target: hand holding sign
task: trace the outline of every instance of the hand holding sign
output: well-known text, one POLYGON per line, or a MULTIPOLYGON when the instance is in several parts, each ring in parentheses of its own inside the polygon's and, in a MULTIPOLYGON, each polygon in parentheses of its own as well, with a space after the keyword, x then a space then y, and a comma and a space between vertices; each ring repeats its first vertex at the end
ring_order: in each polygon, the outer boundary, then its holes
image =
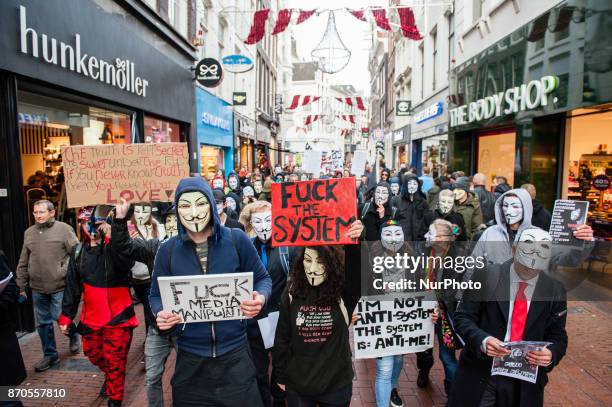
POLYGON ((182 322, 182 319, 180 315, 167 311, 161 310, 157 315, 156 321, 159 329, 162 330, 168 330, 173 328, 177 324, 182 322))
POLYGON ((577 225, 573 233, 575 238, 582 240, 588 241, 592 241, 593 239, 593 231, 591 227, 591 226, 584 224, 580 225, 577 225))
POLYGON ((552 362, 552 352, 547 348, 545 347, 540 349, 531 351, 527 353, 526 358, 529 363, 534 366, 539 366, 544 367, 549 366, 552 362))
POLYGON ((241 310, 245 317, 252 318, 258 315, 262 308, 265 303, 265 297, 256 291, 252 291, 252 300, 243 300, 240 305, 241 310))
POLYGON ((363 224, 360 220, 355 220, 349 227, 349 229, 345 235, 351 239, 358 239, 361 235, 364 229, 364 225, 363 224))
POLYGON ((486 339, 486 352, 485 352, 488 356, 495 357, 502 357, 510 354, 510 350, 504 347, 504 343, 498 339, 494 337, 490 337, 486 339))

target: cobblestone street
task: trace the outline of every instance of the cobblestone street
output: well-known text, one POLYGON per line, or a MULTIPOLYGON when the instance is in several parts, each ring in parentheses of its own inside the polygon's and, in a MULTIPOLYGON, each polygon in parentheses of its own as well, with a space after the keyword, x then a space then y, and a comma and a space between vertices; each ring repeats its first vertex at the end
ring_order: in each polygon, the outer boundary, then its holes
MULTIPOLYGON (((612 315, 605 313, 592 303, 574 301, 569 303, 569 313, 567 326, 570 339, 567 355, 551 375, 545 398, 547 406, 612 406, 612 344, 610 340, 612 321, 612 315)), ((28 377, 23 385, 35 387, 48 386, 66 388, 69 395, 65 401, 38 401, 24 400, 24 406, 62 405, 67 406, 103 406, 107 403, 97 395, 103 379, 98 370, 81 354, 74 356, 68 354, 67 342, 57 330, 58 344, 62 358, 61 363, 50 370, 42 373, 35 373, 32 367, 41 356, 39 340, 36 333, 25 336, 20 342, 28 372, 28 377)), ((431 373, 431 385, 426 389, 419 389, 416 384, 416 366, 415 356, 405 357, 405 368, 400 378, 399 391, 405 406, 444 406, 446 399, 443 387, 443 370, 438 359, 431 373)), ((145 380, 142 361, 144 332, 142 325, 136 329, 129 358, 124 406, 146 406, 145 380)), ((354 393, 352 406, 374 406, 374 387, 375 363, 370 360, 355 362, 356 377, 354 383, 354 393)), ((170 381, 175 360, 173 354, 169 360, 164 379, 164 387, 167 405, 171 405, 171 394, 170 381)), ((139 320, 142 308, 138 305, 139 320)))

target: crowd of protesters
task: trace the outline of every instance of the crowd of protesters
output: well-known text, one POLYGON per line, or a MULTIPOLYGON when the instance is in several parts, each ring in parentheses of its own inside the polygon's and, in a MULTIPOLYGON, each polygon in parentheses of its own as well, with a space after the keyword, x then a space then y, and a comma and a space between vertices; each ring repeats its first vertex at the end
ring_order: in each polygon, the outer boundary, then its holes
MULTIPOLYGON (((80 208, 77 213, 77 230, 55 219, 53 203, 43 200, 32 205, 36 224, 27 230, 15 278, 0 292, 0 329, 0 352, 11 355, 10 369, 2 369, 0 385, 17 385, 25 379, 25 370, 9 314, 19 301, 32 297, 43 357, 33 368, 40 373, 60 362, 53 327, 56 322, 67 337, 71 353, 83 352, 105 375, 100 394, 112 406, 121 405, 126 391, 125 370, 134 328, 144 322, 147 331, 143 357, 149 406, 163 406, 162 378, 170 352, 178 352, 172 383, 172 399, 175 406, 349 406, 352 394, 353 371, 348 327, 359 317, 354 311, 361 294, 362 245, 287 247, 272 247, 272 184, 312 179, 298 169, 277 167, 270 173, 240 169, 226 175, 184 178, 177 187, 173 205, 158 206, 146 203, 80 208), (251 319, 184 324, 179 315, 163 309, 157 277, 253 272, 253 297, 241 303, 242 313, 251 319), (328 315, 332 326, 323 341, 305 341, 297 328, 306 309, 328 315), (257 320, 279 311, 274 347, 266 350, 257 320), (137 321, 134 302, 143 304, 143 320, 137 321)), ((458 256, 466 248, 487 259, 487 270, 495 273, 494 286, 508 291, 509 301, 483 301, 466 293, 438 293, 434 320, 440 360, 445 370, 444 388, 451 406, 542 405, 547 375, 561 360, 567 348, 565 293, 563 287, 545 273, 552 264, 579 264, 585 253, 547 251, 545 247, 516 255, 522 244, 549 242, 550 214, 536 198, 536 188, 529 183, 513 189, 504 177, 495 176, 489 189, 486 174, 467 175, 461 171, 444 174, 424 169, 419 177, 414 168, 380 169, 367 165, 365 175, 355 178, 357 218, 346 235, 358 241, 371 242, 373 252, 458 256), (490 374, 491 358, 509 353, 502 343, 519 340, 548 341, 552 345, 527 354, 528 362, 540 367, 536 384, 490 374), (540 255, 538 261, 532 259, 534 251, 540 255)), ((404 363, 402 354, 377 358, 375 390, 377 407, 403 406, 397 382, 404 363)), ((434 360, 433 349, 417 353, 418 387, 427 387, 434 360)), ((485 278, 477 272, 459 276, 452 269, 423 269, 424 278, 485 278)), ((578 225, 573 236, 588 242, 594 238, 589 225, 578 225)), ((11 272, 3 255, 0 259, 0 280, 11 272)), ((352 177, 348 169, 316 178, 352 177)))

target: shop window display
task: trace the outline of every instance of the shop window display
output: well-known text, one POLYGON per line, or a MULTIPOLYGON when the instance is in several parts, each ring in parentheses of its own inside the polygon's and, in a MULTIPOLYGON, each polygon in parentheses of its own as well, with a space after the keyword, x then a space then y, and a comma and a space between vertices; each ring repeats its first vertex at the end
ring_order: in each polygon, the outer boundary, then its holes
POLYGON ((600 239, 612 240, 612 188, 601 189, 607 176, 608 186, 612 178, 612 144, 604 144, 612 127, 612 111, 593 114, 597 109, 580 109, 572 112, 572 117, 568 120, 567 131, 568 145, 566 151, 566 185, 565 194, 568 199, 589 201, 589 221, 593 227, 595 236, 600 239))
POLYGON ((149 116, 145 116, 144 120, 145 136, 145 143, 152 143, 175 142, 180 142, 181 139, 180 134, 180 128, 179 124, 149 116))
POLYGON ((62 99, 45 96, 20 90, 18 94, 18 108, 19 138, 21 154, 22 174, 31 225, 33 220, 31 207, 36 200, 48 199, 57 206, 59 219, 68 221, 73 212, 66 210, 63 167, 61 153, 61 146, 78 145, 123 144, 132 142, 130 115, 93 106, 70 102, 62 99))

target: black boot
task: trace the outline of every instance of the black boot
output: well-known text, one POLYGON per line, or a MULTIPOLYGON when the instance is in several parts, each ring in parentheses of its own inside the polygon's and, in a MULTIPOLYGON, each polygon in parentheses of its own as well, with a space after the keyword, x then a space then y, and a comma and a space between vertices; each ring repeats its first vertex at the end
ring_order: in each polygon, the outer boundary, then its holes
POLYGON ((120 407, 122 404, 122 400, 118 400, 108 399, 108 407, 120 407))
POLYGON ((418 374, 417 381, 417 386, 420 388, 424 388, 428 386, 429 382, 429 373, 430 369, 421 369, 418 374))

